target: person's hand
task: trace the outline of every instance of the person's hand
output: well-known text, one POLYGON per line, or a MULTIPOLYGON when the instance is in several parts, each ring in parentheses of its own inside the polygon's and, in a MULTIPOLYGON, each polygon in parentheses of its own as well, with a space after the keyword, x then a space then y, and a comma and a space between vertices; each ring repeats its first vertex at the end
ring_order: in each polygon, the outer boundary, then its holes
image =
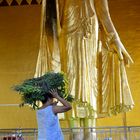
POLYGON ((57 105, 58 101, 55 101, 51 104, 53 105, 57 105))
POLYGON ((51 93, 54 98, 58 98, 59 96, 57 90, 58 89, 52 89, 49 91, 50 95, 51 93))
POLYGON ((115 39, 114 42, 115 45, 114 46, 115 51, 117 52, 120 60, 124 60, 125 64, 128 65, 132 63, 133 63, 133 61, 130 55, 129 55, 121 41, 119 39, 115 39))

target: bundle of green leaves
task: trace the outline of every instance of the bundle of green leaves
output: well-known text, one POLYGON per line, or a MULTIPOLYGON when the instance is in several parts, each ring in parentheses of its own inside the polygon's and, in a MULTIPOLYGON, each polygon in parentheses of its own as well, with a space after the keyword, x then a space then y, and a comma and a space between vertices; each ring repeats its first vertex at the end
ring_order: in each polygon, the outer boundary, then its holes
POLYGON ((15 91, 19 92, 19 94, 21 94, 23 102, 19 105, 22 106, 24 106, 24 104, 29 104, 33 109, 37 109, 39 108, 38 103, 39 101, 43 101, 44 99, 44 95, 48 93, 52 89, 57 89, 59 96, 70 102, 72 102, 74 98, 68 93, 68 82, 64 73, 59 73, 49 72, 44 75, 40 77, 36 78, 29 79, 25 80, 22 84, 18 85, 17 84, 14 88, 15 91))

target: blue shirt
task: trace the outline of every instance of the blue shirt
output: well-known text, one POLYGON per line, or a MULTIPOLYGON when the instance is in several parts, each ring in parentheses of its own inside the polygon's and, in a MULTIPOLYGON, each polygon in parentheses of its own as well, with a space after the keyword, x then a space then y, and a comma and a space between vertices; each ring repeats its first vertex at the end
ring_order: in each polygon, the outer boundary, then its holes
POLYGON ((53 109, 52 111, 52 106, 47 106, 47 107, 43 109, 39 109, 37 112, 38 129, 38 140, 64 140, 62 132, 60 126, 58 116, 54 114, 53 109))

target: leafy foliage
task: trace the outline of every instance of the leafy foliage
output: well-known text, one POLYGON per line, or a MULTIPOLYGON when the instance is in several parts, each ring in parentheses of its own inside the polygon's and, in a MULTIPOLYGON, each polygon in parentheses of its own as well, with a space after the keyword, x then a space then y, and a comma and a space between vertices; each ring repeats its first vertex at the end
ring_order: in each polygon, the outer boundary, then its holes
POLYGON ((68 82, 64 74, 63 73, 59 73, 49 72, 44 75, 40 77, 36 78, 29 79, 25 80, 22 84, 18 85, 17 84, 14 88, 15 91, 19 92, 19 94, 21 94, 23 102, 19 105, 22 106, 24 106, 24 104, 28 104, 32 106, 33 110, 34 109, 38 108, 37 102, 40 101, 44 100, 44 96, 43 95, 47 94, 52 89, 57 89, 59 96, 70 102, 72 102, 74 98, 69 94, 68 93, 68 82))

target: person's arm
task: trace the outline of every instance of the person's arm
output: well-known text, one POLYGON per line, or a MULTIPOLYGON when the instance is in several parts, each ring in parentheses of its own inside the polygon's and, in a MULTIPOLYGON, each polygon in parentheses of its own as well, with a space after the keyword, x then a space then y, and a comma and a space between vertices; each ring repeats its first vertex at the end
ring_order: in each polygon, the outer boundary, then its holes
POLYGON ((120 59, 121 60, 125 59, 126 63, 126 64, 133 63, 133 61, 129 54, 128 53, 123 45, 115 28, 111 19, 108 6, 108 1, 106 0, 95 0, 95 7, 98 18, 100 21, 105 31, 106 35, 113 34, 113 41, 115 48, 114 48, 118 54, 118 55, 120 59))
POLYGON ((56 89, 52 89, 51 91, 50 89, 50 92, 53 96, 55 98, 63 104, 63 106, 58 106, 54 105, 53 108, 53 110, 54 114, 61 113, 65 112, 72 109, 72 108, 69 102, 68 102, 64 99, 59 96, 56 89))

